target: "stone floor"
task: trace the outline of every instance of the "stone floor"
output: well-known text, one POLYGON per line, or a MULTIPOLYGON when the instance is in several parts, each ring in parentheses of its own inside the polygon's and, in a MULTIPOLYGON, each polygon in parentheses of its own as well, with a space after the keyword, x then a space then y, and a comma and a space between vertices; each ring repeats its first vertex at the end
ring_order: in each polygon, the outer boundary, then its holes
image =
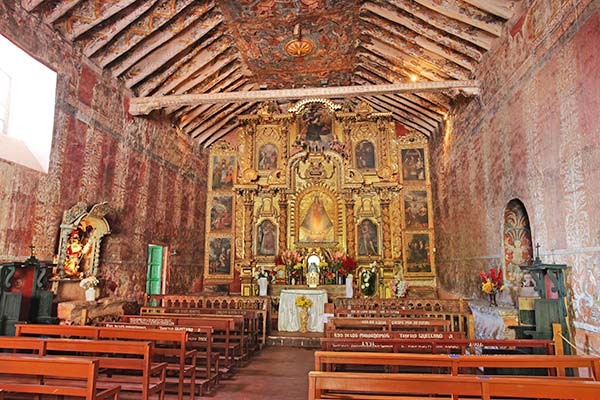
POLYGON ((204 398, 219 400, 255 400, 272 399, 303 400, 307 399, 308 387, 308 372, 314 368, 314 349, 310 349, 294 347, 283 347, 267 346, 256 355, 252 359, 247 365, 237 370, 236 374, 230 379, 221 381, 219 387, 212 393, 207 394, 204 398))

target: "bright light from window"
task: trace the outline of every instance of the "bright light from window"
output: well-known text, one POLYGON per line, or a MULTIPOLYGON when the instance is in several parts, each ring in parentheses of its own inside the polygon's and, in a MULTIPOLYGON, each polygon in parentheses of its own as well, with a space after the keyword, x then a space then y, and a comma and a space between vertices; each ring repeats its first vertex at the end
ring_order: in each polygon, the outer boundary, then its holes
POLYGON ((44 172, 48 171, 54 121, 55 98, 57 74, 31 57, 5 38, 0 35, 0 157, 44 172))

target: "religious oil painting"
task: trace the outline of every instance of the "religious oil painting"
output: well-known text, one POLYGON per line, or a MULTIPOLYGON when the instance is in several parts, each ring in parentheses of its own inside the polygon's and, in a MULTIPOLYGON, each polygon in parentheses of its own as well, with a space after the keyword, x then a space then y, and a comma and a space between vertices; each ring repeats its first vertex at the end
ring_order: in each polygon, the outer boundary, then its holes
POLYGON ((298 238, 300 243, 333 243, 335 240, 335 226, 336 206, 334 201, 330 195, 323 191, 312 191, 301 197, 298 209, 299 211, 299 217, 298 238))
POLYGON ((317 104, 311 104, 302 115, 300 121, 300 132, 306 142, 309 151, 317 152, 330 149, 330 144, 334 138, 332 127, 333 122, 332 113, 324 106, 317 104))
POLYGON ((431 248, 430 237, 428 233, 405 233, 405 248, 404 250, 406 262, 406 271, 407 275, 413 274, 416 275, 429 275, 433 274, 433 269, 431 257, 431 248))
POLYGON ((214 155, 212 159, 212 190, 227 189, 233 189, 235 170, 235 156, 214 155))
POLYGON ((422 148, 401 149, 402 161, 402 172, 404 181, 415 181, 419 182, 427 180, 426 179, 425 162, 424 149, 422 148))
POLYGON ((278 153, 278 149, 273 143, 267 143, 260 146, 258 153, 258 170, 265 170, 269 171, 277 169, 278 153))
POLYGON ((210 275, 231 275, 232 243, 232 239, 228 237, 226 238, 213 238, 209 239, 208 270, 210 275))
POLYGON ((233 196, 216 196, 212 198, 212 204, 210 212, 210 225, 211 231, 230 231, 232 227, 233 213, 233 196))
POLYGON ((358 143, 356 147, 355 153, 356 161, 356 167, 361 170, 371 170, 375 169, 376 162, 375 161, 375 148, 372 142, 365 140, 358 143))
POLYGON ((404 209, 405 225, 406 229, 421 229, 428 228, 429 226, 428 198, 426 190, 406 190, 404 194, 404 209))
POLYGON ((358 256, 372 256, 379 255, 379 232, 378 225, 374 222, 369 219, 365 219, 360 222, 357 228, 357 236, 358 256))
POLYGON ((256 251, 257 255, 262 256, 272 256, 276 255, 277 251, 277 226, 269 219, 265 219, 257 226, 256 243, 256 251))

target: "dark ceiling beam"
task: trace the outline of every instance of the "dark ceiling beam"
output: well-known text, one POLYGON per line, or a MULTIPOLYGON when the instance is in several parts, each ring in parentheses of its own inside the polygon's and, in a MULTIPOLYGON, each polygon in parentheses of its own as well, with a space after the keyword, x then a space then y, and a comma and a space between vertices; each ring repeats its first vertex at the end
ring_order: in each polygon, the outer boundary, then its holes
POLYGON ((416 4, 411 1, 401 0, 385 0, 389 3, 392 4, 400 9, 412 14, 417 18, 422 20, 440 30, 456 36, 474 44, 483 49, 490 50, 494 41, 495 37, 488 33, 482 32, 472 29, 472 26, 452 20, 438 13, 416 4))
MULTIPOLYGON (((391 113, 396 121, 425 135, 428 137, 432 135, 432 132, 425 128, 417 124, 411 119, 399 114, 395 111, 391 111, 391 113)), ((381 105, 377 99, 373 98, 358 98, 366 102, 378 112, 386 112, 390 113, 390 111, 387 107, 381 105)))
MULTIPOLYGON (((75 41, 96 27, 118 14, 122 12, 133 4, 137 2, 137 0, 122 0, 108 7, 102 9, 102 15, 96 15, 92 18, 88 20, 84 19, 79 19, 73 22, 72 32, 66 37, 72 41, 75 41)), ((95 3, 93 7, 98 7, 95 3)))
POLYGON ((150 0, 143 2, 136 8, 125 16, 121 18, 116 19, 113 24, 108 24, 101 30, 95 33, 93 38, 86 43, 83 48, 83 53, 90 58, 112 41, 128 27, 136 21, 156 4, 158 0, 150 0))
POLYGON ((209 21, 196 22, 196 26, 177 37, 171 40, 144 57, 131 67, 126 73, 121 76, 124 80, 127 87, 131 88, 140 83, 153 74, 161 69, 165 69, 171 64, 176 62, 180 58, 184 58, 186 54, 194 51, 194 46, 202 47, 201 40, 207 44, 212 43, 211 36, 207 37, 222 21, 221 17, 217 16, 209 21))
POLYGON ((480 82, 473 80, 465 81, 422 82, 381 85, 300 88, 295 89, 259 90, 236 92, 175 95, 159 97, 144 97, 132 98, 129 111, 133 115, 147 115, 153 110, 174 106, 182 106, 206 103, 228 103, 261 101, 287 99, 330 98, 346 98, 356 96, 367 96, 390 93, 436 92, 454 89, 464 92, 468 95, 479 95, 480 82))
POLYGON ((238 116, 243 114, 256 105, 255 103, 247 103, 249 104, 234 105, 229 109, 227 110, 226 117, 222 118, 208 129, 204 131, 193 132, 191 136, 206 148, 226 134, 225 131, 220 132, 224 126, 228 124, 233 120, 235 124, 238 116))
POLYGON ((73 0, 75 1, 68 2, 62 1, 58 3, 50 13, 43 18, 44 22, 50 25, 54 24, 54 23, 67 14, 85 0, 73 0))
POLYGON ((376 4, 368 2, 363 5, 363 9, 368 11, 399 26, 402 26, 425 38, 427 38, 444 46, 464 54, 474 60, 479 62, 484 54, 474 45, 464 40, 448 34, 444 31, 435 28, 421 20, 388 4, 376 4))
POLYGON ((160 0, 160 3, 149 12, 144 15, 137 23, 129 27, 125 30, 107 46, 93 57, 94 61, 104 68, 106 68, 117 61, 121 57, 133 55, 136 60, 158 47, 166 40, 165 36, 172 36, 173 31, 179 31, 187 16, 196 9, 196 4, 194 0, 183 0, 175 2, 175 8, 171 8, 169 4, 172 0, 160 0), (168 26, 174 26, 170 35, 165 34, 164 31, 169 31, 168 26), (167 15, 166 11, 171 13, 167 15))
POLYGON ((476 28, 482 31, 487 32, 497 37, 500 37, 502 33, 502 25, 498 21, 490 20, 489 15, 482 12, 476 8, 464 4, 456 0, 446 0, 440 5, 438 1, 428 0, 412 0, 415 2, 423 6, 448 18, 458 21, 476 28))

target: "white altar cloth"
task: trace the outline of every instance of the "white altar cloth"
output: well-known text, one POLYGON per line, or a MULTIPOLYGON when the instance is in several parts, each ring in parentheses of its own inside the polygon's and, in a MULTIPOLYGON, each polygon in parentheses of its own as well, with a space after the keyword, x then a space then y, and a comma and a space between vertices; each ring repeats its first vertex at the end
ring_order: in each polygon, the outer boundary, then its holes
POLYGON ((313 303, 309 310, 308 330, 312 332, 323 332, 324 328, 323 320, 324 306, 328 299, 326 290, 292 289, 285 289, 281 291, 278 318, 278 331, 298 331, 300 327, 298 313, 298 309, 295 305, 296 298, 303 295, 312 301, 313 303))

